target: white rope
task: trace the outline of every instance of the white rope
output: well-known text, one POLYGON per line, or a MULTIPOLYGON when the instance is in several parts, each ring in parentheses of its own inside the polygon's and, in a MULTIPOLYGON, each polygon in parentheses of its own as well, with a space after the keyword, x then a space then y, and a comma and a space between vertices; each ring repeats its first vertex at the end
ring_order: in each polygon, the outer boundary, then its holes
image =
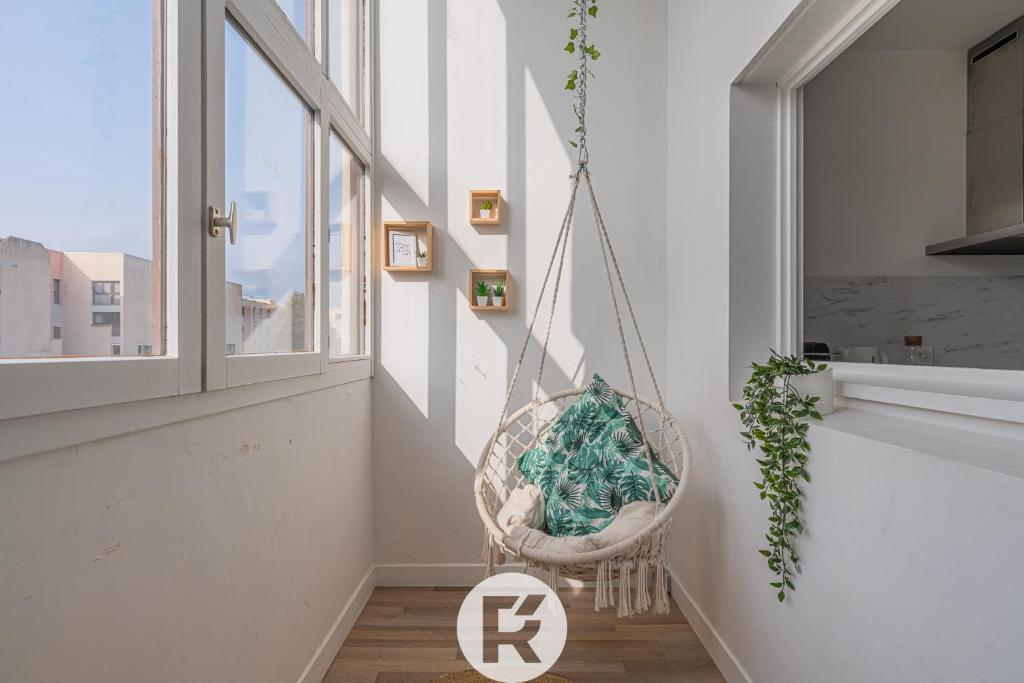
POLYGON ((666 412, 664 400, 642 335, 639 326, 617 259, 600 210, 598 206, 590 175, 587 168, 585 175, 592 206, 602 242, 606 243, 617 278, 638 340, 647 369, 657 396, 662 413, 666 412))
MULTIPOLYGON (((606 239, 606 232, 600 227, 603 225, 590 179, 589 170, 584 167, 584 171, 587 181, 589 194, 599 233, 603 259, 625 363, 633 396, 634 404, 637 410, 638 427, 641 434, 647 463, 651 476, 651 483, 655 496, 655 500, 660 509, 662 499, 656 471, 653 461, 652 452, 643 422, 643 416, 640 409, 641 404, 623 327, 613 280, 609 263, 609 251, 613 251, 606 239)), ((615 266, 624 294, 625 288, 616 262, 615 266)), ((653 377, 653 372, 648 358, 648 367, 653 377)), ((661 404, 660 408, 664 413, 664 408, 661 404)), ((661 402, 659 389, 658 394, 661 402)))
MULTIPOLYGON (((579 183, 583 169, 582 165, 573 177, 570 200, 560 228, 552 254, 542 285, 533 314, 524 339, 513 373, 499 418, 495 435, 495 439, 505 420, 514 390, 528 347, 553 267, 563 240, 567 241, 569 228, 572 220, 579 183)), ((493 448, 494 442, 493 437, 490 448, 493 448)))

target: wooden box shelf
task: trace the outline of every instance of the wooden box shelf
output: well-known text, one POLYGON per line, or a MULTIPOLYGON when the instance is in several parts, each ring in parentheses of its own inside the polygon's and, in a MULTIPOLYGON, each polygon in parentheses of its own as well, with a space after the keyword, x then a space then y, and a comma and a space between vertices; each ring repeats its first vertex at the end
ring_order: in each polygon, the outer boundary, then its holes
POLYGON ((502 198, 500 190, 495 189, 493 190, 471 190, 469 201, 470 223, 474 225, 489 226, 496 226, 501 224, 502 198), (486 200, 490 200, 493 206, 489 217, 485 218, 481 217, 481 203, 486 200))
POLYGON ((432 258, 433 254, 432 241, 432 223, 425 221, 392 221, 382 223, 382 250, 383 270, 391 272, 428 272, 432 270, 432 258), (415 235, 417 240, 417 250, 425 249, 427 255, 425 265, 421 266, 417 265, 413 254, 414 265, 393 265, 392 260, 392 236, 395 232, 415 235))
MULTIPOLYGON (((510 285, 511 281, 509 271, 502 269, 470 269, 469 274, 469 297, 470 309, 476 311, 508 311, 510 304, 510 285), (504 302, 499 306, 492 305, 478 306, 475 290, 476 284, 481 281, 485 282, 493 288, 495 284, 502 283, 505 289, 504 302)), ((488 297, 488 303, 493 304, 493 294, 488 297)))

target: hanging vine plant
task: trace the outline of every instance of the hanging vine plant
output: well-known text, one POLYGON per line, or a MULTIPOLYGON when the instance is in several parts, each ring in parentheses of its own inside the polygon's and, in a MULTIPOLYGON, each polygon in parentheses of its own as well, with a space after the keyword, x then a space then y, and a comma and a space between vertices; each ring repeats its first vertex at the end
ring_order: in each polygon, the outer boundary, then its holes
POLYGON ((568 143, 579 150, 581 164, 587 162, 586 141, 586 126, 585 115, 587 100, 587 78, 594 75, 589 68, 589 63, 598 59, 601 55, 595 44, 589 42, 587 27, 588 18, 596 18, 598 13, 597 0, 572 0, 570 9, 567 16, 573 24, 569 31, 569 39, 563 49, 570 54, 578 54, 579 65, 568 73, 565 89, 575 92, 574 112, 577 118, 577 127, 574 131, 577 135, 577 140, 568 143))
POLYGON ((759 551, 778 580, 770 584, 777 592, 778 601, 784 601, 788 591, 795 590, 792 575, 800 572, 800 559, 794 547, 794 538, 804 531, 801 482, 811 482, 805 466, 811 449, 807 436, 810 419, 820 420, 822 416, 815 406, 820 397, 803 395, 791 384, 792 377, 818 373, 826 368, 826 364, 817 364, 801 356, 783 356, 773 351, 765 364, 752 363, 753 373, 743 388, 743 402, 734 405, 745 428, 741 433, 749 450, 759 449, 764 456, 758 460, 763 481, 754 483, 762 500, 767 500, 770 508, 769 529, 766 535, 768 547, 759 551))

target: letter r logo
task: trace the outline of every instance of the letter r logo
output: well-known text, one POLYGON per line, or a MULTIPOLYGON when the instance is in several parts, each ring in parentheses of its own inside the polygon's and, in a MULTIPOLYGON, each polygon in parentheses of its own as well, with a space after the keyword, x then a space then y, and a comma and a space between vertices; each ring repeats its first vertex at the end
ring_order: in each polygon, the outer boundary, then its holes
POLYGON ((500 611, 515 608, 517 601, 519 606, 514 613, 520 617, 528 617, 533 615, 547 596, 546 594, 530 594, 524 597, 516 596, 483 596, 483 662, 488 663, 498 663, 498 652, 501 644, 512 645, 525 663, 539 663, 540 659, 529 643, 538 633, 541 625, 541 620, 531 619, 525 620, 519 630, 512 632, 502 632, 499 626, 500 611))

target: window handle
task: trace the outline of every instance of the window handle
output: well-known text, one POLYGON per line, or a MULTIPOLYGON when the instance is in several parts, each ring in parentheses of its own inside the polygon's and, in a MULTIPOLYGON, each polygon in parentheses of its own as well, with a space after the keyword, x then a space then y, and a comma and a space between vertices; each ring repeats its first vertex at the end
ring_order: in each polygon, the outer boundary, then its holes
POLYGON ((237 232, 237 209, 236 202, 232 201, 230 205, 230 213, 226 216, 221 216, 221 210, 213 206, 209 207, 209 234, 213 237, 220 237, 223 228, 227 228, 229 232, 230 244, 236 244, 237 232))

